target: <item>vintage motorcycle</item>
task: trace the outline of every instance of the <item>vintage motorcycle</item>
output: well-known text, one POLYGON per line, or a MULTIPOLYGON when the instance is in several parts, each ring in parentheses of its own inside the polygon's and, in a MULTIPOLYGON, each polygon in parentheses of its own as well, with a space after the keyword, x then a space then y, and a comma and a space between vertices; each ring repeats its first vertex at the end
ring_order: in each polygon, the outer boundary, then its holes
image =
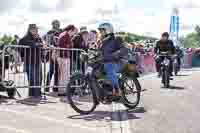
POLYGON ((122 94, 121 96, 117 97, 112 96, 112 86, 111 81, 107 80, 106 75, 106 74, 103 69, 103 65, 104 63, 102 59, 102 57, 99 51, 92 49, 93 50, 90 49, 88 53, 81 53, 81 60, 88 63, 86 68, 87 68, 85 73, 82 73, 78 72, 73 74, 70 79, 67 89, 67 95, 68 101, 72 108, 77 112, 81 114, 88 114, 94 111, 98 104, 101 103, 106 104, 114 102, 120 102, 124 104, 127 108, 132 109, 136 107, 139 103, 140 100, 141 86, 137 78, 139 76, 136 69, 136 65, 134 61, 127 61, 123 68, 118 74, 119 81, 122 94), (83 108, 79 107, 84 104, 83 108), (89 99, 88 96, 92 96, 89 99))

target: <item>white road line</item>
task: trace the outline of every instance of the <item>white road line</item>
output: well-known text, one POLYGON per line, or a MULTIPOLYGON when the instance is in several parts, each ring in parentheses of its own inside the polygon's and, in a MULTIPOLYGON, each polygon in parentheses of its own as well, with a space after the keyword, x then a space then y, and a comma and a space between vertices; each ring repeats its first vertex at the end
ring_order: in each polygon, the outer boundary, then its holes
POLYGON ((120 111, 120 116, 122 120, 121 123, 122 129, 122 133, 132 133, 131 129, 130 125, 131 127, 130 122, 128 116, 128 112, 125 110, 127 110, 125 106, 124 108, 124 105, 120 104, 118 104, 120 111))
POLYGON ((0 125, 0 129, 4 129, 12 132, 21 133, 32 133, 32 132, 21 129, 18 129, 13 127, 2 125, 0 125))
POLYGON ((63 124, 63 125, 75 128, 79 128, 86 129, 92 131, 96 131, 96 128, 91 127, 83 126, 80 124, 76 124, 72 123, 74 124, 71 123, 67 124, 65 120, 60 120, 56 119, 46 116, 36 115, 32 113, 21 112, 9 109, 0 109, 1 112, 8 112, 13 113, 19 115, 21 115, 29 117, 41 119, 46 120, 52 122, 54 122, 58 124, 63 124))
POLYGON ((111 124, 111 133, 121 133, 121 124, 118 109, 119 111, 117 104, 113 102, 112 105, 111 121, 112 126, 111 124))

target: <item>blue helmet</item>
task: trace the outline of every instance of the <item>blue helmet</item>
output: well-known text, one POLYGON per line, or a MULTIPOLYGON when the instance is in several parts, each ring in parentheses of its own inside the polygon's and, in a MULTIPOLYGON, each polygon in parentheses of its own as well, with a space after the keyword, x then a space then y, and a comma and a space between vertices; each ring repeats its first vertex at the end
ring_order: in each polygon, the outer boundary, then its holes
POLYGON ((105 30, 106 34, 109 34, 114 33, 114 29, 112 24, 108 23, 103 23, 99 25, 98 29, 101 30, 101 29, 105 30))

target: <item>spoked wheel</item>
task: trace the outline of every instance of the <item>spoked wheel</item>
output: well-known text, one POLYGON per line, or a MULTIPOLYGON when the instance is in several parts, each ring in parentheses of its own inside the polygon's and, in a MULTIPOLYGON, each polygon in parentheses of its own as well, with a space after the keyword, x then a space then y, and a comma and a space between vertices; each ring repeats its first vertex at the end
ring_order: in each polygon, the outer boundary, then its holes
POLYGON ((132 109, 136 108, 140 101, 141 87, 139 82, 137 78, 126 78, 121 81, 122 89, 122 100, 124 105, 130 109, 132 109))
POLYGON ((82 74, 74 74, 76 75, 72 76, 68 85, 67 92, 67 96, 69 103, 74 110, 78 113, 83 114, 88 114, 92 112, 93 112, 97 105, 97 101, 94 89, 92 89, 86 76, 82 74))

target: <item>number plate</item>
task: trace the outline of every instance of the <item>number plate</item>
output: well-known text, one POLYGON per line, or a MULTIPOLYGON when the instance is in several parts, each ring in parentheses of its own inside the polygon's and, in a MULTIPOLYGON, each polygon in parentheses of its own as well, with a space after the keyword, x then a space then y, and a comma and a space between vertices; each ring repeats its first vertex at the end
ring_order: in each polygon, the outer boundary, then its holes
POLYGON ((177 63, 177 59, 175 59, 174 61, 175 65, 177 63))
POLYGON ((170 63, 171 62, 167 59, 165 59, 163 63, 165 63, 163 64, 168 66, 170 63))
POLYGON ((89 66, 88 66, 86 70, 86 74, 91 74, 93 70, 93 68, 89 66))

